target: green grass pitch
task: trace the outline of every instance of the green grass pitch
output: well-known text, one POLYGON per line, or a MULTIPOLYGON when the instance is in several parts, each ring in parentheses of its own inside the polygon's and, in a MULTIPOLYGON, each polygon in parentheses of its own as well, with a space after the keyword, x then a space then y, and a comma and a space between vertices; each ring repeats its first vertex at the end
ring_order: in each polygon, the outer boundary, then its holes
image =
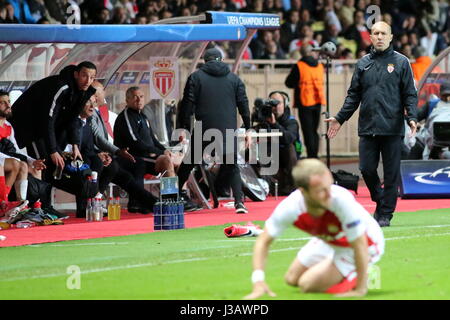
MULTIPOLYGON (((130 236, 62 242, 0 249, 0 299, 84 299, 219 300, 239 300, 251 291, 250 283, 252 251, 255 238, 239 238, 229 239, 224 236, 223 230, 227 225, 159 232, 130 236)), ((393 300, 398 299, 450 299, 450 209, 396 213, 391 227, 383 229, 386 240, 386 252, 378 264, 381 277, 380 289, 370 289, 365 299, 393 300)), ((282 237, 273 243, 266 268, 266 280, 278 297, 265 299, 301 300, 318 299, 339 299, 327 294, 303 294, 283 282, 284 273, 301 246, 306 243, 308 235, 294 228, 289 228, 282 237)), ((255 221, 258 225, 263 225, 263 221, 255 221)))

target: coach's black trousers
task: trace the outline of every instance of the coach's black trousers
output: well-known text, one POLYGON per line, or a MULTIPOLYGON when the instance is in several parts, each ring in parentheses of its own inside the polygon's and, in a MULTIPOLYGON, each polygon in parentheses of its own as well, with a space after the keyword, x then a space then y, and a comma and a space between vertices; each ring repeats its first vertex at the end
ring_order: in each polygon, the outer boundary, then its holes
POLYGON ((379 203, 379 207, 378 216, 385 216, 391 220, 396 207, 400 174, 401 146, 403 138, 400 136, 360 136, 359 147, 360 165, 360 169, 365 182, 370 192, 372 201, 379 203), (380 158, 380 153, 382 158, 384 177, 384 187, 382 188, 380 179, 378 175, 377 170, 380 158))
POLYGON ((318 129, 320 120, 321 110, 321 105, 314 105, 316 106, 304 107, 298 107, 298 113, 300 122, 307 153, 307 158, 318 158, 319 145, 320 137, 318 133, 318 129))

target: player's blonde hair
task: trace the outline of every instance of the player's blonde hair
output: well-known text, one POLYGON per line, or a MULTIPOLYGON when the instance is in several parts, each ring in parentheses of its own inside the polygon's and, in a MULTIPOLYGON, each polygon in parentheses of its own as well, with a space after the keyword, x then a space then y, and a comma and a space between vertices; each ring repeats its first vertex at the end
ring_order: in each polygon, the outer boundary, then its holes
POLYGON ((303 188, 308 191, 311 175, 321 175, 328 172, 328 168, 324 163, 317 159, 305 159, 303 160, 299 160, 296 164, 292 171, 292 175, 296 188, 303 188))

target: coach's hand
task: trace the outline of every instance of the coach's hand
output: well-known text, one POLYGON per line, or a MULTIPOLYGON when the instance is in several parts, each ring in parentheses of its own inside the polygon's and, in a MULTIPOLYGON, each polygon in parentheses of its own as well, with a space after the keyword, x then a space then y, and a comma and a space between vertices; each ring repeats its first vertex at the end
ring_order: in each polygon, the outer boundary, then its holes
POLYGON ((253 284, 253 292, 243 298, 245 299, 243 300, 251 300, 256 299, 264 295, 265 294, 267 294, 272 297, 274 297, 277 295, 272 291, 271 291, 268 285, 263 281, 259 281, 253 284))
POLYGON ((133 163, 137 162, 136 161, 133 155, 132 155, 128 152, 129 148, 122 148, 124 149, 120 149, 117 151, 117 155, 123 158, 132 162, 133 163))
POLYGON ((327 134, 329 139, 330 139, 334 138, 337 134, 341 126, 341 125, 334 117, 330 117, 330 118, 324 120, 324 121, 329 123, 329 126, 327 134))
POLYGON ((410 128, 411 130, 410 137, 412 137, 416 134, 417 128, 417 124, 414 120, 410 120, 409 123, 410 128))
POLYGON ((55 152, 50 155, 52 161, 57 167, 64 168, 65 164, 64 160, 61 155, 57 152, 55 152))

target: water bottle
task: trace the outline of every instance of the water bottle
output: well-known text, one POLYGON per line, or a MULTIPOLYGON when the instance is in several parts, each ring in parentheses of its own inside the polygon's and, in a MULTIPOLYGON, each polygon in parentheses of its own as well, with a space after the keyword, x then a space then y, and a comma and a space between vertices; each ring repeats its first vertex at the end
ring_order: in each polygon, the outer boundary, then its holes
POLYGON ((161 218, 162 210, 161 212, 162 204, 161 202, 156 202, 153 208, 154 216, 154 230, 159 230, 163 229, 161 227, 162 220, 161 218))
POLYGON ((111 198, 110 196, 108 206, 107 208, 108 212, 108 220, 116 220, 115 217, 115 204, 112 196, 111 198))
POLYGON ((120 220, 121 218, 121 209, 120 198, 118 197, 116 197, 115 208, 114 212, 115 220, 120 220))
POLYGON ((92 198, 90 198, 87 200, 86 213, 86 221, 93 221, 93 202, 92 198))
POLYGON ((102 221, 103 217, 103 216, 100 199, 99 198, 95 198, 94 211, 94 220, 97 221, 102 221))
POLYGON ((53 176, 55 180, 60 180, 62 178, 63 168, 64 167, 57 166, 56 167, 53 173, 53 176))

